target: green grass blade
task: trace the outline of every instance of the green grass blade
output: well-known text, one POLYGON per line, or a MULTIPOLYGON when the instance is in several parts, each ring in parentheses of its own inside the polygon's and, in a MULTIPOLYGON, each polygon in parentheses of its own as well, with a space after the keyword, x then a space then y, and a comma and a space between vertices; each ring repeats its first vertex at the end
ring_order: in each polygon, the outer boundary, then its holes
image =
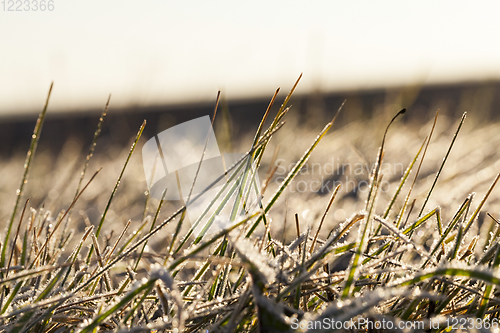
POLYGON ((427 271, 419 274, 409 279, 401 281, 398 281, 397 286, 403 287, 415 284, 429 279, 436 278, 441 276, 458 277, 465 277, 480 280, 490 284, 499 285, 500 283, 500 278, 493 274, 491 270, 486 267, 470 268, 457 267, 451 266, 446 267, 439 267, 433 270, 427 271))
POLYGON ((18 293, 24 282, 25 281, 19 281, 11 291, 9 295, 9 297, 1 310, 0 315, 5 313, 12 302, 14 298, 18 293))
MULTIPOLYGON (((243 167, 243 163, 239 163, 237 168, 231 175, 230 177, 214 197, 213 199, 201 214, 192 225, 190 229, 186 235, 185 235, 176 249, 173 253, 175 254, 179 252, 182 247, 183 247, 196 228, 220 197, 226 190, 229 185, 233 184, 231 190, 230 188, 229 193, 233 192, 237 185, 234 181, 243 167)), ((227 196, 223 199, 223 203, 225 200, 229 200, 230 196, 226 195, 227 196)), ((214 213, 209 219, 215 218, 214 213)), ((219 206, 217 210, 219 211, 223 208, 219 206)))
MULTIPOLYGON (((387 219, 392 208, 399 194, 413 168, 413 167, 419 156, 421 152, 426 141, 425 139, 420 148, 412 161, 405 171, 405 172, 396 191, 390 201, 383 215, 383 219, 387 219)), ((398 223, 401 219, 404 214, 404 209, 402 209, 401 213, 398 219, 398 223)), ((381 225, 379 225, 378 228, 374 234, 374 236, 378 234, 381 228, 381 225)), ((395 224, 399 227, 399 223, 395 224)))
MULTIPOLYGON (((286 178, 285 178, 276 192, 264 209, 265 213, 268 213, 271 208, 276 202, 286 188, 298 173, 302 167, 308 160, 312 152, 321 140, 331 127, 339 113, 343 105, 342 104, 332 121, 328 123, 316 138, 311 146, 307 149, 303 155, 288 174, 286 178)), ((253 232, 261 220, 262 218, 261 216, 254 224, 245 237, 249 237, 253 232)))
POLYGON ((200 244, 186 254, 181 257, 173 262, 173 263, 169 265, 168 270, 172 271, 179 265, 190 257, 195 255, 211 245, 217 240, 248 221, 263 213, 259 211, 245 218, 228 228, 223 230, 216 234, 209 240, 205 242, 200 244))
MULTIPOLYGON (((154 218, 153 218, 149 232, 151 232, 154 228, 156 222, 158 218, 162 205, 163 205, 166 193, 167 190, 164 190, 162 197, 158 205, 154 218)), ((147 245, 147 241, 144 243, 142 248, 137 259, 133 269, 135 272, 137 269, 145 249, 147 245)))
POLYGON ((87 326, 82 329, 81 333, 93 332, 94 329, 98 327, 101 323, 109 317, 116 313, 122 308, 130 302, 139 296, 141 293, 153 288, 156 280, 148 280, 147 282, 130 291, 115 304, 109 308, 109 309, 95 317, 87 326))
POLYGON ((500 178, 500 173, 499 173, 491 185, 484 197, 481 201, 479 205, 470 218, 469 221, 465 227, 464 233, 466 234, 469 229, 481 210, 494 188, 500 178))

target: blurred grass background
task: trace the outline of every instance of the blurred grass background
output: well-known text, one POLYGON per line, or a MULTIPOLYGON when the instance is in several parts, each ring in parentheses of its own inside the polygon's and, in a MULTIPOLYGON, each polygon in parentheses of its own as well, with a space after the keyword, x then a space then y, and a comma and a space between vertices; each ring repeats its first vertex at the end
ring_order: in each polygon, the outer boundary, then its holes
MULTIPOLYGON (((429 132, 436 112, 439 108, 438 122, 415 192, 417 200, 423 200, 432 181, 463 112, 468 111, 468 117, 428 207, 447 206, 457 201, 461 201, 472 191, 486 190, 500 164, 497 149, 500 143, 500 127, 496 110, 500 107, 499 82, 470 82, 460 84, 448 85, 395 87, 382 90, 337 92, 328 94, 321 93, 293 96, 286 125, 276 135, 268 151, 274 151, 281 141, 277 157, 281 168, 289 169, 332 115, 345 98, 346 103, 331 132, 322 141, 307 164, 308 169, 299 174, 273 213, 277 223, 275 232, 279 232, 285 217, 291 222, 295 213, 301 215, 305 228, 319 218, 334 187, 334 182, 357 185, 368 180, 385 127, 396 111, 405 106, 408 111, 389 132, 385 161, 392 169, 384 177, 390 185, 381 195, 380 201, 386 202, 395 190, 401 176, 429 132), (360 164, 366 166, 362 174, 353 169, 360 164), (330 172, 325 172, 328 163, 333 164, 330 172), (347 168, 335 170, 345 164, 347 168)), ((114 109, 112 99, 89 171, 104 167, 98 179, 84 194, 76 209, 84 214, 75 214, 80 232, 84 230, 84 215, 93 223, 98 220, 127 155, 135 134, 143 119, 147 121, 144 133, 126 171, 106 221, 105 232, 121 229, 130 218, 137 227, 143 217, 147 189, 143 170, 140 150, 145 142, 157 133, 174 125, 213 112, 213 104, 172 105, 161 107, 114 109)), ((30 197, 32 207, 43 207, 55 214, 71 203, 85 157, 98 121, 100 110, 90 110, 86 112, 65 114, 48 112, 24 197, 30 197)), ((0 206, 0 213, 4 222, 11 212, 35 118, 30 116, 5 120, 0 122, 1 147, 1 169, 6 176, 0 180, 0 198, 5 204, 0 206)), ((255 131, 270 99, 232 100, 223 96, 214 126, 219 147, 223 152, 242 152, 247 150, 255 131)), ((352 212, 363 208, 366 193, 351 186, 348 190, 342 187, 337 205, 323 229, 325 236, 331 228, 345 219, 352 212)), ((493 213, 500 211, 500 196, 494 193, 488 202, 489 211, 493 213)), ((167 216, 181 206, 182 202, 170 201, 165 204, 162 215, 167 216)), ((269 185, 269 192, 274 191, 284 175, 276 174, 269 185)), ((270 153, 264 157, 262 172, 268 169, 273 157, 270 153)), ((147 213, 152 214, 157 204, 153 198, 149 203, 147 213)), ((173 230, 166 228, 162 233, 167 239, 173 230)), ((294 236, 294 228, 288 228, 288 237, 294 236)), ((481 214, 479 226, 485 218, 481 214)), ((276 112, 279 102, 271 112, 276 112)), ((267 177, 263 172, 260 179, 267 177)))

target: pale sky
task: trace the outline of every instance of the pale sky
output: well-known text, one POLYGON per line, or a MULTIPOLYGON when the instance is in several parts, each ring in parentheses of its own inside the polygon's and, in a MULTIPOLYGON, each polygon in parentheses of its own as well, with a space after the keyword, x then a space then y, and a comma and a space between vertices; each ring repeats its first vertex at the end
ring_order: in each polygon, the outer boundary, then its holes
POLYGON ((0 114, 39 111, 52 80, 54 87, 51 110, 62 111, 102 108, 109 94, 113 94, 112 107, 207 101, 213 101, 219 88, 228 99, 257 96, 270 96, 279 85, 287 92, 301 71, 304 75, 298 91, 306 94, 313 89, 330 90, 371 88, 391 84, 427 83, 440 81, 500 78, 500 1, 238 1, 106 0, 53 0, 54 10, 9 12, 7 0, 0 6, 0 114))

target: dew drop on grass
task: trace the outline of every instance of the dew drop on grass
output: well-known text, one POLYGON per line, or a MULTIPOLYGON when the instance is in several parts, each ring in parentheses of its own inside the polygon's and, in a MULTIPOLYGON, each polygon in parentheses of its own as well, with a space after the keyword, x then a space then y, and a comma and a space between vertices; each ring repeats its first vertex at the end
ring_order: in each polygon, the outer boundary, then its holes
POLYGON ((307 209, 303 211, 302 214, 302 218, 305 220, 307 220, 311 212, 310 209, 307 209))
POLYGON ((337 220, 345 220, 347 216, 345 210, 341 209, 337 209, 334 214, 334 218, 337 220))

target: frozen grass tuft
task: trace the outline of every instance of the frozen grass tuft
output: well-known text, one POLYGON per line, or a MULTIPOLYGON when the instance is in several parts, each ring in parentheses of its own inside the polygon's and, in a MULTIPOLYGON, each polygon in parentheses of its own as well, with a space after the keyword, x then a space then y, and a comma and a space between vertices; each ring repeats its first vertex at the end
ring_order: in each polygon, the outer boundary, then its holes
MULTIPOLYGON (((309 218, 292 205, 282 206, 289 199, 287 191, 332 126, 338 112, 307 145, 294 165, 275 187, 270 185, 278 168, 276 148, 260 192, 253 193, 264 200, 251 201, 250 191, 259 191, 249 179, 264 166, 264 153, 272 147, 271 138, 279 136, 289 110, 287 106, 297 81, 272 121, 266 121, 277 95, 276 91, 246 154, 222 176, 249 185, 241 192, 230 186, 225 186, 192 228, 186 226, 186 207, 178 207, 162 219, 165 202, 146 199, 145 207, 130 217, 116 213, 133 203, 120 201, 122 192, 133 191, 126 182, 119 188, 146 124, 142 124, 121 166, 112 168, 116 181, 102 204, 93 187, 102 188, 100 168, 91 177, 86 176, 109 102, 101 117, 71 200, 67 205, 55 218, 46 207, 33 208, 24 194, 47 108, 48 100, 37 122, 14 205, 0 241, 0 332, 273 332, 330 331, 325 328, 315 330, 308 328, 307 322, 329 320, 360 322, 365 318, 389 321, 423 321, 429 331, 444 332, 449 330, 450 319, 469 318, 487 320, 494 329, 500 315, 500 223, 493 213, 483 214, 500 176, 495 176, 490 166, 480 177, 491 185, 478 189, 480 200, 475 200, 470 183, 468 194, 439 207, 433 199, 442 183, 449 183, 454 178, 445 172, 465 120, 465 113, 446 143, 440 134, 437 143, 445 152, 436 170, 429 171, 424 160, 437 149, 431 143, 437 119, 415 146, 400 179, 392 180, 393 191, 384 192, 382 188, 383 173, 381 167, 394 146, 390 139, 403 110, 392 119, 380 138, 381 146, 373 155, 374 164, 369 178, 368 191, 358 196, 353 204, 340 194, 340 186, 333 188, 321 212, 309 218), (195 226, 209 226, 225 206, 232 208, 234 224, 220 232, 193 237, 195 226), (80 220, 74 210, 83 201, 100 212, 89 217, 82 211, 80 220), (341 216, 340 211, 348 213, 339 223, 325 223, 332 216, 341 216), (295 215, 295 226, 286 220, 288 211, 295 215), (428 327, 433 320, 439 326, 428 327)), ((302 199, 305 205, 318 205, 310 197, 302 199)), ((295 137, 302 145, 305 137, 295 137)), ((295 143, 283 142, 285 148, 295 143)))

